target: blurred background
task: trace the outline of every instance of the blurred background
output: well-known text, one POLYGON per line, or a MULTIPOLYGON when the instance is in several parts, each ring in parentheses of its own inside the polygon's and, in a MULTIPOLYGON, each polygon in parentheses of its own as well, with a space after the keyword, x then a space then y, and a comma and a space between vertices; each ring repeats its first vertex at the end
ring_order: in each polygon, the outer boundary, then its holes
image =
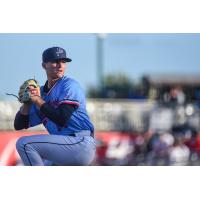
POLYGON ((157 165, 161 166, 176 165, 200 165, 200 48, 200 34, 195 33, 187 34, 155 34, 151 33, 123 34, 112 33, 64 34, 0 34, 0 52, 1 62, 0 69, 1 73, 0 84, 0 166, 23 165, 15 148, 15 143, 19 136, 43 133, 48 134, 42 126, 33 127, 29 130, 15 131, 13 127, 13 121, 20 104, 14 97, 6 96, 5 92, 16 94, 23 81, 29 78, 35 78, 41 85, 45 84, 46 76, 41 66, 42 53, 47 47, 60 46, 66 49, 67 55, 73 60, 68 66, 66 75, 78 80, 85 91, 87 98, 87 109, 95 128, 95 134, 97 146, 96 157, 92 165, 114 166, 131 165, 137 166, 144 165, 157 165))

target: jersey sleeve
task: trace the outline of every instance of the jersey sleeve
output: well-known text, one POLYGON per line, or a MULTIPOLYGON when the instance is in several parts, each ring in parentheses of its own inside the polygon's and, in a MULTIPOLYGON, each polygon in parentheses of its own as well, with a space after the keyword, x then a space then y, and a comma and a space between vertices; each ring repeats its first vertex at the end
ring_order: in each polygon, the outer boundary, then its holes
POLYGON ((79 107, 84 98, 84 94, 81 87, 80 87, 79 83, 78 83, 74 81, 69 82, 71 83, 67 83, 63 84, 63 89, 62 87, 61 93, 59 99, 59 105, 64 104, 74 105, 75 107, 79 107))
POLYGON ((42 119, 39 113, 39 111, 34 104, 31 106, 31 108, 29 114, 29 127, 33 127, 42 123, 42 119))

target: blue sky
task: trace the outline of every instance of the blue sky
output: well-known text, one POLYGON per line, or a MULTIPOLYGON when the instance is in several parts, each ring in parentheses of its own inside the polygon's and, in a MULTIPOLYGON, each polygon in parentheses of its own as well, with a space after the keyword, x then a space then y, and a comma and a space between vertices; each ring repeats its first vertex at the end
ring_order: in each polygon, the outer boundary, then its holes
MULTIPOLYGON (((92 33, 62 34, 0 34, 0 49, 1 63, 0 67, 1 71, 0 88, 0 95, 4 97, 5 92, 17 93, 20 85, 26 79, 35 77, 41 85, 45 82, 46 76, 44 71, 41 66, 41 56, 44 49, 54 46, 60 46, 66 49, 67 54, 73 60, 68 66, 66 74, 78 80, 84 89, 87 90, 88 86, 97 84, 96 57, 96 34, 92 33)), ((200 34, 138 34, 123 34, 107 34, 104 40, 104 74, 124 73, 134 79, 137 79, 144 74, 166 73, 187 74, 200 74, 200 34)))

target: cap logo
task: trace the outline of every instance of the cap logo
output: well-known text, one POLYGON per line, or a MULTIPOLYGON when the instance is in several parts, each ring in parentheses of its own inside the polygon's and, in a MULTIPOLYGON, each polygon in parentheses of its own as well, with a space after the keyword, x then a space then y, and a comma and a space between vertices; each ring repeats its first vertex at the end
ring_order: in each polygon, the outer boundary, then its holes
POLYGON ((64 51, 60 48, 57 48, 56 54, 59 58, 60 54, 63 54, 64 51))

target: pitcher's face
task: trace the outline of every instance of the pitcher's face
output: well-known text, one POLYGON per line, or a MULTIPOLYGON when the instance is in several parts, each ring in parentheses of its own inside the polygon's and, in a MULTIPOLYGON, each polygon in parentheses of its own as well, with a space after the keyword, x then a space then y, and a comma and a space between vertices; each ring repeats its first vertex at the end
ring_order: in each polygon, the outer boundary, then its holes
POLYGON ((66 61, 62 60, 55 60, 57 61, 46 62, 48 63, 43 63, 42 65, 46 72, 47 76, 53 79, 62 78, 64 75, 66 68, 66 61))

